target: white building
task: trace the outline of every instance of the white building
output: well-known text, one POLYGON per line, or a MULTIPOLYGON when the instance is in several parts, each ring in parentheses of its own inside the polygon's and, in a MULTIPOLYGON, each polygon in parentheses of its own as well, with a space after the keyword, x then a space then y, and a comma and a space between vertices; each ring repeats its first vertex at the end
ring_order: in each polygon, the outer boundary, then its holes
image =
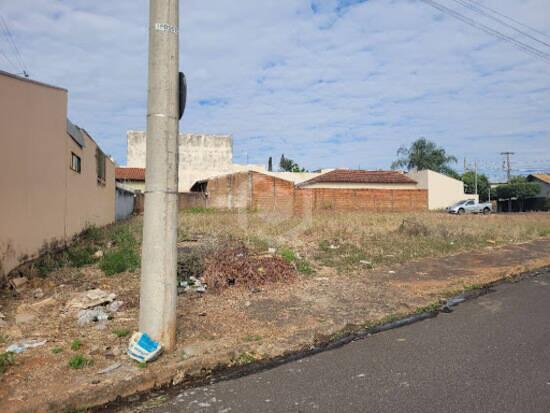
POLYGON ((442 209, 464 199, 478 199, 478 195, 470 194, 465 194, 464 189, 464 183, 461 181, 431 170, 419 170, 413 169, 406 174, 417 182, 417 189, 428 189, 428 209, 433 210, 442 209))
MULTIPOLYGON (((179 138, 179 192, 187 192, 196 181, 220 175, 243 171, 252 171, 265 172, 265 166, 257 164, 233 164, 233 138, 229 135, 182 134, 179 138)), ((146 136, 144 131, 128 131, 127 136, 128 141, 127 152, 127 168, 146 168, 146 136)))

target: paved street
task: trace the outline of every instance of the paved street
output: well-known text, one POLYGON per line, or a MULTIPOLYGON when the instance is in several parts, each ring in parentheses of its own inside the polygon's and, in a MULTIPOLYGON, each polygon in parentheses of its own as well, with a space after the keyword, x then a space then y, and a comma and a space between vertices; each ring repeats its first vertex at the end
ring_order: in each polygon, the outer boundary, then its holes
POLYGON ((461 305, 451 313, 398 329, 379 334, 332 351, 326 352, 253 375, 204 387, 182 391, 162 406, 149 411, 154 413, 181 412, 405 412, 512 412, 550 412, 550 272, 515 284, 503 284, 497 291, 461 305))

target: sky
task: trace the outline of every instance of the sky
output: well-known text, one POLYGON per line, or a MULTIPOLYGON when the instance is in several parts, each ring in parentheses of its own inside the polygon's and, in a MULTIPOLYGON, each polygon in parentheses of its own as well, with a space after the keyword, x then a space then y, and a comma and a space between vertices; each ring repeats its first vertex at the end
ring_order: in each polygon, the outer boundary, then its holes
MULTIPOLYGON (((389 169, 398 148, 422 136, 434 141, 460 160, 455 168, 462 173, 464 157, 470 168, 476 160, 480 169, 496 180, 504 179, 501 151, 513 151, 512 162, 516 174, 531 169, 550 168, 550 64, 480 30, 444 14, 419 0, 208 0, 180 0, 180 44, 181 66, 188 80, 188 103, 180 131, 234 135, 234 161, 266 164, 271 155, 276 165, 282 153, 309 170, 336 167, 371 169, 389 169)), ((146 108, 148 2, 144 0, 0 0, 0 14, 9 25, 31 78, 69 89, 69 118, 92 134, 96 141, 123 166, 126 161, 126 130, 145 130, 146 108)), ((537 41, 463 7, 464 0, 436 0, 550 55, 550 8, 547 0, 476 0, 542 32, 526 31, 537 41)), ((0 70, 16 72, 15 56, 4 35, 0 40, 0 70)))

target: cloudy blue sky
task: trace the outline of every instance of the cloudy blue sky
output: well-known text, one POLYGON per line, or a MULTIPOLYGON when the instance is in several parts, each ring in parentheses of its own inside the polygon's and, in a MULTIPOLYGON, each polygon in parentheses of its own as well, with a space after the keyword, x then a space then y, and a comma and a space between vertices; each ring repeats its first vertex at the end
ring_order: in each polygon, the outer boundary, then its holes
MULTIPOLYGON (((307 168, 336 167, 388 168, 398 147, 426 135, 462 160, 476 161, 496 178, 502 177, 500 151, 515 151, 515 168, 550 168, 550 64, 531 56, 498 39, 447 16, 418 0, 208 0, 181 0, 181 65, 187 76, 189 88, 188 107, 181 129, 188 132, 227 133, 234 135, 234 160, 264 163, 271 154, 277 160, 282 152, 307 168)), ((69 89, 69 117, 89 131, 120 164, 125 164, 126 129, 145 129, 148 1, 144 0, 0 0, 0 12, 11 28, 32 78, 69 89)), ((550 35, 550 8, 547 0, 476 0, 550 35)), ((437 0, 443 4, 512 35, 549 54, 550 48, 463 8, 456 0, 437 0)), ((12 51, 4 38, 0 39, 0 69, 14 72, 12 51)), ((550 38, 533 32, 534 36, 550 45, 550 38)))

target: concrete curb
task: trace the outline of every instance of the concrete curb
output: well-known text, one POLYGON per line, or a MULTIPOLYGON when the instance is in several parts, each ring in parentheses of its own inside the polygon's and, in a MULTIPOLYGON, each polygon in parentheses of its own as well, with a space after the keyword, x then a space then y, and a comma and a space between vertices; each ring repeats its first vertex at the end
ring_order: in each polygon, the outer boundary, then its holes
MULTIPOLYGON (((523 279, 535 277, 550 268, 546 266, 540 268, 518 273, 506 275, 496 280, 483 285, 478 289, 471 290, 448 299, 433 310, 409 315, 402 318, 371 327, 357 326, 348 326, 343 330, 335 335, 321 339, 315 343, 300 348, 290 349, 282 355, 241 366, 232 366, 232 353, 198 359, 191 363, 184 362, 176 364, 173 368, 161 375, 154 375, 146 382, 139 380, 133 380, 134 383, 119 384, 116 389, 118 396, 104 403, 91 404, 79 404, 88 408, 92 412, 116 412, 120 406, 128 407, 135 403, 140 403, 147 399, 149 391, 162 389, 173 391, 180 391, 185 388, 196 387, 209 383, 233 379, 266 370, 326 351, 335 349, 355 341, 363 339, 374 334, 401 327, 435 317, 442 312, 451 312, 453 307, 465 302, 482 296, 492 292, 494 287, 509 282, 518 282, 523 279), (130 397, 141 394, 138 400, 130 397)), ((72 406, 64 405, 65 409, 72 406)), ((91 398, 88 403, 94 403, 91 398)))

